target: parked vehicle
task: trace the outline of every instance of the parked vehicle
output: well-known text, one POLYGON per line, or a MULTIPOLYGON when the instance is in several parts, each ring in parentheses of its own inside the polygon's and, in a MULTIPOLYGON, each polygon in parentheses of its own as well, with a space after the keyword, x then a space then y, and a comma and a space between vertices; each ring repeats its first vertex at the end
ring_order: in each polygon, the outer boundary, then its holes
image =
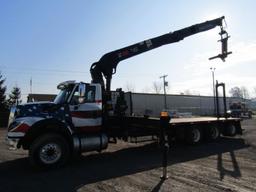
MULTIPOLYGON (((121 61, 164 45, 174 43, 184 39, 186 37, 220 26, 221 30, 222 53, 212 58, 220 58, 224 60, 230 52, 227 51, 227 41, 228 37, 227 32, 223 29, 222 24, 224 17, 193 25, 189 27, 165 34, 161 36, 146 40, 106 54, 97 62, 93 64, 90 69, 92 79, 92 83, 69 81, 62 82, 57 86, 60 91, 53 102, 29 103, 12 108, 10 113, 8 131, 8 139, 19 139, 17 146, 29 151, 29 157, 32 164, 41 167, 49 168, 63 165, 68 161, 73 154, 77 154, 89 151, 100 151, 106 149, 111 138, 118 138, 126 140, 129 137, 134 137, 154 135, 159 135, 160 123, 158 118, 152 118, 149 116, 134 116, 131 114, 126 114, 127 105, 132 105, 131 101, 128 103, 124 98, 124 94, 121 89, 117 90, 114 95, 111 91, 111 83, 112 75, 115 74, 117 65, 121 61)), ((215 140, 219 138, 220 134, 229 135, 241 134, 240 119, 234 118, 224 118, 211 117, 207 118, 195 118, 183 119, 185 118, 172 119, 166 132, 170 140, 177 139, 184 139, 187 143, 194 144, 200 142, 203 138, 211 140, 215 140)))
POLYGON ((228 113, 230 116, 231 117, 244 118, 248 118, 251 119, 253 114, 254 113, 250 110, 248 108, 246 104, 247 103, 241 102, 235 102, 230 105, 230 110, 229 108, 228 113))

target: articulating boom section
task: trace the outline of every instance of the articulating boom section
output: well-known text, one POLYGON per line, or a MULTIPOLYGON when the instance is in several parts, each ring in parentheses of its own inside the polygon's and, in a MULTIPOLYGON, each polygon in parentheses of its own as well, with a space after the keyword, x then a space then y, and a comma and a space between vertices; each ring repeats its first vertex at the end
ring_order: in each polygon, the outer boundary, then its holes
POLYGON ((172 32, 150 39, 128 46, 108 53, 101 57, 101 59, 97 62, 92 64, 90 70, 92 78, 92 83, 101 83, 103 87, 106 91, 110 91, 112 75, 115 74, 117 65, 121 61, 140 54, 145 52, 159 47, 163 45, 174 43, 184 39, 186 37, 202 32, 215 28, 216 26, 220 26, 221 30, 220 35, 221 35, 222 49, 222 53, 213 58, 221 58, 224 62, 224 60, 230 52, 227 51, 227 39, 229 36, 224 37, 223 39, 222 35, 227 35, 227 32, 223 30, 222 21, 224 20, 224 16, 219 18, 201 23, 193 25, 189 27, 185 28, 172 32), (104 86, 104 82, 103 75, 106 80, 106 87, 104 86))

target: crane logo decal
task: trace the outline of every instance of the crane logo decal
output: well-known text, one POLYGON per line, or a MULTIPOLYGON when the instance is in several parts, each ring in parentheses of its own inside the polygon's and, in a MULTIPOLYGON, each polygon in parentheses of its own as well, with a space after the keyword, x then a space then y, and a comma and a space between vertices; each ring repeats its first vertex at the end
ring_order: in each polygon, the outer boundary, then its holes
POLYGON ((149 48, 153 46, 151 45, 153 45, 151 40, 146 40, 145 42, 147 47, 149 48))

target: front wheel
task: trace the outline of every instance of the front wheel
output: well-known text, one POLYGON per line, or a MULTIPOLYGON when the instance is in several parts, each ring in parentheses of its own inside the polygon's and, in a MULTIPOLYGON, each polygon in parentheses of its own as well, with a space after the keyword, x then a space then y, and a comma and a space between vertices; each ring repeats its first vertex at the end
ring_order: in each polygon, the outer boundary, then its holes
POLYGON ((65 138, 59 135, 55 134, 46 134, 39 137, 34 141, 30 147, 29 152, 29 158, 32 165, 39 168, 55 168, 64 165, 68 160, 70 156, 70 148, 65 138))

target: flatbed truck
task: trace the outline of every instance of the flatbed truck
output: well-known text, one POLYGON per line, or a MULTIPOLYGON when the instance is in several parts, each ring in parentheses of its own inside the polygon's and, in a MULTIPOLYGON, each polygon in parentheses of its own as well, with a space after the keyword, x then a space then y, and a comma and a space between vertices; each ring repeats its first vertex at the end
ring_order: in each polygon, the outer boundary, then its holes
MULTIPOLYGON (((32 165, 42 168, 48 168, 57 167, 66 164, 71 157, 75 154, 91 151, 101 151, 107 148, 109 141, 119 138, 127 141, 129 137, 150 136, 152 135, 159 136, 161 127, 161 123, 160 118, 155 118, 144 116, 135 116, 126 114, 127 104, 124 98, 124 94, 121 89, 117 90, 117 98, 115 102, 112 100, 111 83, 112 75, 115 74, 117 65, 121 61, 164 45, 177 42, 189 36, 212 29, 219 26, 221 30, 221 54, 212 58, 219 58, 223 60, 231 53, 227 49, 227 41, 229 36, 222 25, 224 17, 220 17, 212 20, 197 24, 144 41, 107 53, 97 62, 92 64, 90 70, 93 82, 89 83, 70 81, 61 82, 57 87, 60 91, 53 102, 28 103, 16 106, 11 109, 7 135, 10 140, 14 139, 18 141, 17 146, 29 151, 29 159, 32 165)), ((182 119, 171 119, 167 124, 166 131, 169 141, 182 139, 191 144, 195 144, 199 142, 203 139, 215 140, 219 138, 220 134, 233 136, 241 133, 240 119, 236 118, 226 118, 218 117, 182 119)))

